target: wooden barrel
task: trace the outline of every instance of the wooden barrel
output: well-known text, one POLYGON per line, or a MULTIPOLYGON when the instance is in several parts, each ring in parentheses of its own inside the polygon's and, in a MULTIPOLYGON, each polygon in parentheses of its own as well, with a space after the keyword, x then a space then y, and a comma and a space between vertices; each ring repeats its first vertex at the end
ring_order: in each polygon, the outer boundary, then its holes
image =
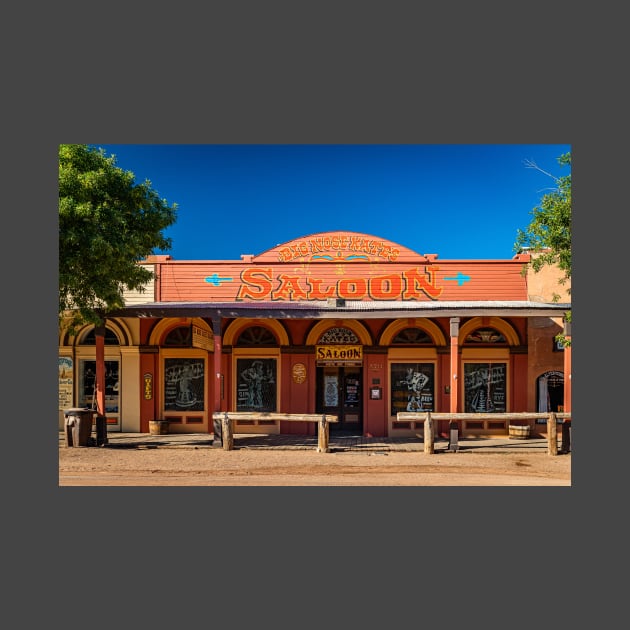
POLYGON ((530 426, 528 425, 521 426, 513 425, 509 425, 509 439, 528 439, 530 436, 530 426))
POLYGON ((149 421, 149 429, 150 435, 165 435, 169 433, 169 424, 168 420, 156 420, 152 421, 149 421))

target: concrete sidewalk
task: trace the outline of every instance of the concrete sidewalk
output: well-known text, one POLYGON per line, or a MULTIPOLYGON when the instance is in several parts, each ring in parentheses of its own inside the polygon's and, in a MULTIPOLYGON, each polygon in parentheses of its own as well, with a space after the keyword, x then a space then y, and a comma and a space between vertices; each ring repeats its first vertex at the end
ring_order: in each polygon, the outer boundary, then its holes
MULTIPOLYGON (((107 432, 107 443, 99 448, 206 448, 211 449, 223 447, 213 445, 213 435, 206 433, 152 435, 145 433, 133 433, 107 432)), ((456 451, 449 448, 449 441, 440 437, 434 441, 434 453, 477 452, 493 453, 512 452, 530 452, 547 453, 548 446, 546 438, 511 439, 506 437, 486 437, 464 438, 459 437, 456 451)), ((364 451, 375 452, 424 452, 424 443, 418 438, 391 438, 338 435, 331 434, 329 440, 330 452, 364 451)), ((234 435, 234 449, 317 450, 318 436, 253 434, 239 434, 234 435)), ((59 447, 66 447, 65 432, 59 432, 59 447)), ((561 451, 561 441, 558 435, 558 450, 561 451)), ((91 442, 96 443, 94 433, 91 442)))

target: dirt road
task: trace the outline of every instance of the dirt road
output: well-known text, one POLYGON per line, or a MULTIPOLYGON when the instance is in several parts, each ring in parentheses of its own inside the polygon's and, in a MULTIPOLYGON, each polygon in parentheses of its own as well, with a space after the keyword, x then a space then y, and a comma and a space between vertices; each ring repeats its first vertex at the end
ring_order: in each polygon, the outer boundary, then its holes
POLYGON ((71 448, 59 446, 59 486, 571 486, 571 455, 552 456, 536 452, 504 453, 454 452, 435 454, 419 452, 348 452, 318 453, 312 450, 238 449, 231 451, 208 448, 71 448))

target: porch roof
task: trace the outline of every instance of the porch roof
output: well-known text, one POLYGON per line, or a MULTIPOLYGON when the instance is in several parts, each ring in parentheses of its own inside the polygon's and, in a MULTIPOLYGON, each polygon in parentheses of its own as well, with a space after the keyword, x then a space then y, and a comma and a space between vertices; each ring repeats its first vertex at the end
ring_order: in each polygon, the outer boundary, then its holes
POLYGON ((572 308, 570 303, 548 303, 528 301, 431 301, 424 302, 412 301, 360 301, 331 299, 315 301, 271 302, 151 302, 130 305, 110 314, 110 316, 155 318, 170 317, 184 317, 229 318, 244 317, 290 319, 356 319, 398 318, 405 317, 424 317, 428 318, 489 316, 506 317, 561 317, 572 308))

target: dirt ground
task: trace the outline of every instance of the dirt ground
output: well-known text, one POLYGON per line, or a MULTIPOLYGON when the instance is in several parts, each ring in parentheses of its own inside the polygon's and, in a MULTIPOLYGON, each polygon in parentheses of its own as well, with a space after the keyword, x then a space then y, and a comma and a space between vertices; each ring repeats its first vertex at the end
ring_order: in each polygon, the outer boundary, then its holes
POLYGON ((248 449, 225 450, 210 448, 115 448, 69 447, 59 445, 59 486, 571 486, 571 454, 552 455, 536 452, 501 453, 455 452, 428 454, 421 452, 341 452, 319 453, 314 450, 248 449))

